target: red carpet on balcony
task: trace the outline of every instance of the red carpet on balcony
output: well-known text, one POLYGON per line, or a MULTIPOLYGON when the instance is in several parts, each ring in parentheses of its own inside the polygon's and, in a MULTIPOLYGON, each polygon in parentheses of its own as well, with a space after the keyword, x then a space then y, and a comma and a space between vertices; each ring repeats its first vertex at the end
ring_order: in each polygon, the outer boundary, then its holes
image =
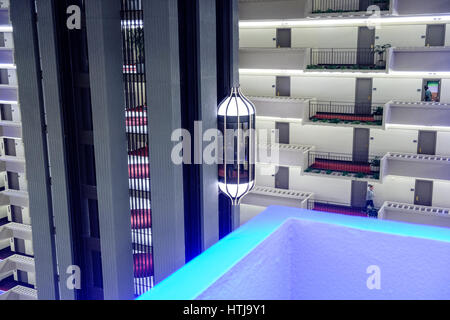
POLYGON ((129 153, 130 157, 131 156, 148 157, 149 155, 149 149, 147 145, 146 147, 145 147, 131 151, 129 153))
POLYGON ((129 164, 128 167, 129 177, 132 178, 139 178, 146 179, 150 178, 149 169, 149 165, 147 164, 129 164))
POLYGON ((131 219, 132 229, 142 229, 151 228, 151 210, 149 209, 140 209, 138 210, 132 210, 131 213, 131 219))
POLYGON ((322 113, 318 113, 312 118, 323 119, 331 120, 334 119, 339 119, 343 121, 355 121, 374 122, 375 120, 374 116, 366 115, 368 116, 349 114, 342 114, 322 113))
POLYGON ((126 125, 129 126, 142 126, 147 125, 147 117, 127 117, 126 120, 126 125))
POLYGON ((328 170, 345 172, 360 173, 371 174, 371 169, 369 163, 358 163, 343 161, 332 160, 318 159, 316 158, 314 163, 309 167, 313 169, 328 170))
POLYGON ((147 106, 137 106, 139 107, 131 108, 127 108, 126 111, 131 112, 142 112, 147 111, 147 106))
POLYGON ((133 255, 134 261, 134 277, 137 278, 144 277, 148 277, 152 276, 153 272, 153 259, 151 254, 149 253, 139 253, 133 255))
POLYGON ((361 209, 357 208, 348 207, 329 204, 315 203, 315 206, 313 210, 316 211, 334 213, 346 215, 355 216, 367 217, 366 213, 361 211, 361 209))

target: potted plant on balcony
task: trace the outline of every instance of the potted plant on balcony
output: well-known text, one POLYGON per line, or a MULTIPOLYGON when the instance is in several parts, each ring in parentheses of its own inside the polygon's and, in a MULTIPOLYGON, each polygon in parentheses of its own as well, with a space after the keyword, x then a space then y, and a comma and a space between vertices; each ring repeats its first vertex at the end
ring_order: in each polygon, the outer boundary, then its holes
POLYGON ((386 44, 382 45, 377 45, 373 48, 374 54, 375 52, 378 56, 378 58, 376 62, 376 67, 381 69, 386 67, 385 52, 386 54, 387 49, 392 47, 391 44, 386 44))
POLYGON ((379 106, 378 106, 373 114, 375 120, 378 121, 382 120, 383 119, 383 115, 384 111, 383 107, 379 106))
POLYGON ((380 168, 381 161, 380 160, 378 157, 375 157, 370 163, 370 168, 372 172, 379 172, 380 168))

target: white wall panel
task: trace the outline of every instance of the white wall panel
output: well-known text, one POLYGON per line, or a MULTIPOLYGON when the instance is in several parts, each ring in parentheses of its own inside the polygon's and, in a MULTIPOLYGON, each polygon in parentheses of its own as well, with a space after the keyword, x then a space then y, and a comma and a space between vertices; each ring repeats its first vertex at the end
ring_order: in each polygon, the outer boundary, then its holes
MULTIPOLYGON (((450 103, 450 79, 442 79, 441 84, 441 97, 440 101, 443 103, 450 103)), ((448 31, 450 34, 450 29, 448 31)))
POLYGON ((436 181, 434 182, 433 195, 433 206, 448 208, 450 208, 450 183, 446 182, 436 181))
POLYGON ((318 151, 351 154, 352 153, 353 137, 353 128, 331 127, 312 125, 304 125, 291 123, 290 130, 290 138, 292 144, 308 145, 315 146, 317 152, 318 151))
POLYGON ((315 199, 330 201, 349 205, 351 202, 351 181, 342 179, 334 179, 322 177, 308 176, 300 176, 300 169, 296 168, 291 168, 290 173, 290 189, 300 191, 309 192, 313 192, 315 199))
POLYGON ((414 203, 414 191, 410 191, 415 188, 415 178, 397 177, 389 176, 384 179, 383 184, 377 183, 373 183, 374 187, 375 196, 374 201, 376 207, 381 207, 385 201, 392 201, 404 203, 414 203))
POLYGON ((355 78, 325 77, 291 77, 291 97, 303 98, 306 97, 315 98, 319 100, 332 101, 337 101, 350 102, 355 100, 355 86, 356 80, 355 78))
POLYGON ((358 27, 321 27, 317 28, 292 28, 292 47, 303 48, 356 48, 357 46, 358 27))
POLYGON ((413 153, 417 153, 417 143, 413 141, 418 139, 418 130, 402 130, 392 129, 390 130, 371 130, 371 138, 374 138, 370 142, 370 146, 369 151, 371 155, 377 155, 381 156, 386 154, 388 152, 396 152, 413 153))
MULTIPOLYGON (((445 155, 450 156, 450 132, 438 132, 437 135, 437 139, 436 154, 441 155, 445 155)), ((450 192, 449 194, 449 199, 450 197, 450 192)))
POLYGON ((374 88, 372 101, 378 103, 384 103, 388 102, 392 100, 406 102, 416 102, 421 100, 421 91, 417 91, 422 89, 422 79, 415 79, 393 78, 373 78, 373 88, 374 88))
POLYGON ((256 48, 260 47, 265 48, 275 48, 276 46, 276 30, 275 28, 271 29, 249 29, 241 28, 239 37, 240 43, 240 48, 256 48))
POLYGON ((445 44, 446 46, 450 46, 450 24, 446 24, 446 29, 445 40, 445 44))
POLYGON ((249 96, 275 96, 275 92, 276 76, 268 76, 240 75, 240 84, 243 94, 249 96))
POLYGON ((262 165, 258 164, 257 163, 255 172, 255 177, 256 185, 259 186, 275 188, 275 179, 276 167, 271 165, 262 165))
POLYGON ((411 25, 389 26, 384 25, 377 29, 376 30, 376 39, 375 44, 378 45, 390 44, 394 47, 421 47, 425 46, 425 38, 421 37, 426 35, 426 25, 411 25))

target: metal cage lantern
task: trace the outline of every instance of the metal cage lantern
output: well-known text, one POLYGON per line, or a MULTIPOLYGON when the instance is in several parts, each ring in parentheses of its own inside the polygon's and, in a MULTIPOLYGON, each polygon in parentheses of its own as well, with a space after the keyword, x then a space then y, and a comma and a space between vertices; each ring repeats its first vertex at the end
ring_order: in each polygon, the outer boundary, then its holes
POLYGON ((218 128, 221 134, 221 139, 219 157, 219 189, 230 198, 232 202, 234 212, 239 204, 242 198, 254 188, 255 182, 255 159, 256 155, 255 116, 255 106, 241 93, 240 88, 236 87, 231 90, 231 95, 224 100, 219 106, 218 111, 218 128))

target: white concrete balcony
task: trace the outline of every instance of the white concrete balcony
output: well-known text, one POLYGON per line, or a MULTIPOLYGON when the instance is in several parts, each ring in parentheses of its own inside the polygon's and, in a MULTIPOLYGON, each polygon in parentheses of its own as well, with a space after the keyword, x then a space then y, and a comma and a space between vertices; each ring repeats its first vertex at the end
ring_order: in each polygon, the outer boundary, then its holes
POLYGON ((8 291, 4 293, 0 294, 0 300, 38 300, 37 291, 38 290, 22 286, 15 286, 15 287, 8 291))
POLYGON ((273 120, 280 120, 292 122, 301 122, 304 115, 305 109, 309 104, 309 100, 305 99, 285 97, 269 97, 251 96, 247 97, 254 103, 256 110, 256 114, 257 118, 264 119, 265 118, 273 120))
POLYGON ((25 173, 25 162, 24 158, 22 158, 11 156, 0 156, 0 169, 1 171, 5 171, 19 173, 25 173))
POLYGON ((29 204, 28 193, 23 191, 11 190, 7 190, 0 192, 0 205, 11 205, 23 207, 29 207, 29 204))
POLYGON ((386 125, 390 128, 403 128, 420 129, 426 127, 431 129, 433 128, 450 129, 450 104, 445 104, 434 102, 417 102, 413 103, 393 101, 385 105, 386 115, 386 125))
POLYGON ((409 223, 430 225, 450 228, 450 208, 430 207, 410 204, 386 201, 380 210, 378 216, 379 219, 407 222, 409 223))
POLYGON ((6 121, 2 120, 4 121, 0 121, 0 136, 2 137, 14 139, 21 139, 22 137, 22 128, 21 123, 17 122, 10 121, 6 121))
POLYGON ((287 167, 302 167, 308 164, 308 153, 313 150, 314 150, 314 146, 308 146, 293 144, 258 144, 257 163, 267 165, 271 165, 287 167), (278 154, 278 157, 274 156, 278 154))
POLYGON ((31 226, 28 225, 11 222, 2 226, 0 226, 0 241, 12 238, 15 238, 24 240, 28 241, 32 241, 32 231, 31 226))
POLYGON ((450 72, 450 47, 417 47, 413 48, 390 48, 390 59, 388 60, 389 72, 392 73, 413 72, 430 73, 430 75, 450 72))
POLYGON ((29 273, 34 273, 35 269, 34 258, 24 256, 16 254, 11 256, 4 260, 0 260, 0 281, 12 275, 17 271, 21 271, 29 273))
POLYGON ((241 48, 239 51, 239 68, 247 70, 255 69, 260 70, 268 69, 269 70, 290 70, 301 71, 305 70, 308 56, 308 50, 303 48, 241 48))
POLYGON ((0 104, 12 104, 16 105, 18 100, 17 85, 1 84, 0 87, 0 104))
POLYGON ((395 176, 412 177, 422 179, 430 179, 446 181, 450 181, 450 157, 445 156, 416 154, 398 153, 390 152, 384 156, 382 162, 384 162, 383 173, 384 177, 391 175, 395 176))
POLYGON ((245 223, 263 211, 268 207, 273 205, 291 207, 309 209, 313 207, 314 194, 310 192, 306 192, 291 190, 287 190, 268 187, 256 186, 248 195, 243 198, 240 208, 241 218, 241 224, 245 223))

